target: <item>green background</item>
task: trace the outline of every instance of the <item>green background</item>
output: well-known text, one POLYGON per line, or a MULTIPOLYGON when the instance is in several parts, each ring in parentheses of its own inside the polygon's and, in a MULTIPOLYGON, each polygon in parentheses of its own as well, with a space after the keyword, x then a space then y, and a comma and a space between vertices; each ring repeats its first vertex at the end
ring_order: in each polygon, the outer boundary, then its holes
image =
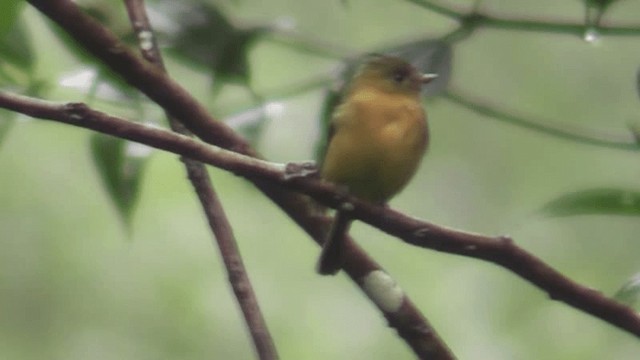
MULTIPOLYGON (((89 149, 90 132, 64 125, 19 117, 0 145, 0 359, 250 359, 254 352, 205 220, 176 155, 155 151, 146 166, 139 201, 128 232, 103 186, 89 149)), ((516 243, 578 282, 612 296, 640 267, 640 224, 636 216, 588 215, 555 218, 540 212, 546 203, 570 192, 599 187, 640 190, 638 152, 606 148, 553 137, 470 112, 439 96, 425 99, 433 140, 418 175, 390 205, 406 213, 444 226, 491 235, 510 234, 516 243)), ((358 222, 351 233, 398 282, 460 359, 636 359, 640 354, 640 343, 634 336, 556 301, 502 268, 481 261, 412 247, 358 222)), ((413 355, 368 301, 343 274, 325 279, 312 271, 320 249, 278 209, 244 180, 214 169, 210 171, 233 227, 264 314, 282 359, 409 359, 413 355)), ((626 124, 638 120, 639 104, 635 76, 640 60, 640 36, 606 36, 591 44, 574 35, 482 28, 454 46, 450 87, 522 116, 629 136, 626 124)), ((292 26, 301 38, 313 39, 356 54, 420 38, 436 38, 455 28, 455 22, 406 1, 256 1, 218 2, 224 13, 243 23, 277 23, 292 26)), ((278 162, 312 159, 324 92, 323 86, 271 101, 283 106, 266 117, 255 145, 268 159, 278 162)), ((257 41, 248 53, 253 90, 266 97, 307 80, 329 75, 341 59, 302 52, 280 42, 265 39, 257 41)), ((84 90, 59 85, 62 79, 92 64, 79 62, 55 36, 37 11, 25 4, 18 21, 26 24, 35 59, 34 76, 50 85, 43 98, 61 101, 87 101, 84 90)), ((225 86, 214 100, 209 79, 204 72, 170 56, 169 72, 221 119, 254 106, 248 91, 239 85, 225 86)), ((582 23, 585 9, 582 1, 519 1, 482 1, 481 11, 496 16, 582 23)), ((640 2, 622 1, 605 13, 605 23, 637 24, 640 2)), ((133 119, 141 113, 112 102, 94 101, 94 107, 133 119)), ((93 2, 107 6, 126 27, 126 14, 120 2, 93 2)), ((145 104, 144 119, 162 119, 161 111, 145 104)), ((468 9, 470 1, 441 2, 468 9)))

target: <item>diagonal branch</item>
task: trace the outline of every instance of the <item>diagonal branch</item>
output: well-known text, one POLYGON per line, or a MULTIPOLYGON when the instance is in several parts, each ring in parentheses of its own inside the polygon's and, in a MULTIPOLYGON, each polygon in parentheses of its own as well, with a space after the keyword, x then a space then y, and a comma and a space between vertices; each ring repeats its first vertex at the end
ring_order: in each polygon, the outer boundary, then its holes
MULTIPOLYGON (((209 116, 205 108, 194 99, 188 92, 158 69, 142 61, 134 54, 111 33, 100 24, 80 10, 74 2, 67 0, 28 0, 32 5, 60 26, 76 41, 99 60, 174 116, 182 120, 187 128, 204 141, 239 153, 255 157, 258 155, 247 142, 225 125, 209 116)), ((346 245, 350 258, 344 270, 354 282, 361 288, 380 310, 387 319, 389 323, 420 358, 437 359, 453 359, 454 357, 435 331, 409 298, 401 292, 401 306, 390 309, 384 305, 376 294, 380 292, 366 287, 365 277, 382 268, 372 258, 352 241, 348 241, 346 245)), ((330 224, 328 219, 317 217, 315 204, 306 197, 293 193, 286 188, 259 177, 252 177, 248 179, 278 206, 319 244, 323 241, 330 224)), ((111 130, 103 124, 94 130, 107 132, 111 130)), ((32 116, 36 116, 41 109, 36 109, 32 116)), ((196 157, 191 157, 197 160, 203 160, 196 157)))
MULTIPOLYGON (((228 278, 242 312, 259 358, 263 360, 273 360, 278 359, 278 354, 261 311, 254 291, 243 261, 231 226, 205 167, 203 163, 186 157, 182 157, 188 177, 194 188, 215 238, 226 269, 228 278)), ((125 5, 133 28, 139 40, 139 47, 144 58, 166 73, 166 69, 147 15, 144 0, 125 0, 125 5)), ((191 135, 181 122, 167 113, 167 117, 172 130, 177 133, 187 136, 191 135)))
MULTIPOLYGON (((372 204, 347 195, 332 185, 317 179, 296 177, 287 172, 285 165, 271 163, 200 143, 184 136, 117 118, 95 111, 82 104, 58 104, 7 93, 0 91, 0 107, 38 118, 57 121, 106 133, 192 158, 232 172, 249 179, 262 179, 278 187, 305 193, 327 206, 338 207, 349 202, 352 216, 416 246, 480 259, 494 263, 508 269, 548 293, 552 299, 561 301, 631 333, 640 338, 640 315, 630 308, 606 297, 601 293, 573 281, 523 249, 514 244, 511 239, 504 237, 490 237, 446 228, 410 217, 388 208, 372 204)), ((403 329, 411 328, 409 324, 403 324, 404 317, 390 319, 390 315, 403 311, 410 301, 393 283, 378 271, 371 271, 356 277, 358 283, 383 310, 392 325, 408 325, 396 327, 401 335, 403 329), (384 283, 383 295, 371 290, 379 283, 384 283)), ((345 269, 352 276, 357 275, 362 268, 371 270, 358 256, 352 257, 358 247, 352 244, 345 269)), ((327 224, 329 220, 325 218, 316 218, 316 223, 327 224)), ((420 328, 421 332, 428 332, 429 328, 420 328)), ((453 357, 433 357, 437 359, 453 357)))
MULTIPOLYGON (((55 103, 0 91, 0 108, 4 108, 39 119, 56 121, 96 131, 140 143, 219 167, 256 183, 269 184, 275 194, 278 190, 302 201, 307 199, 291 193, 291 189, 311 194, 325 205, 336 207, 344 197, 343 192, 331 185, 316 179, 300 179, 286 170, 287 166, 266 161, 202 143, 184 135, 115 117, 96 111, 81 103, 55 103)), ((437 334, 407 296, 381 269, 366 253, 349 239, 347 248, 348 258, 344 270, 379 308, 390 324, 415 352, 418 357, 426 359, 445 360, 454 358, 437 334)), ((305 229, 318 243, 324 239, 331 223, 331 219, 317 214, 306 214, 307 225, 305 229)), ((308 208, 301 207, 297 209, 303 211, 308 208)))

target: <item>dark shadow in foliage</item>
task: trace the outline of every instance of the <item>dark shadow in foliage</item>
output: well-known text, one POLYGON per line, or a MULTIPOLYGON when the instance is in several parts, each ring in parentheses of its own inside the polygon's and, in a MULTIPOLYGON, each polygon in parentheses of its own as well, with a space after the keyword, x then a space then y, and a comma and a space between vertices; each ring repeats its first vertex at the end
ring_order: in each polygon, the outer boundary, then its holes
POLYGON ((121 139, 97 133, 91 136, 91 152, 100 177, 124 224, 129 232, 134 210, 141 190, 140 186, 147 161, 152 149, 146 149, 143 145, 137 144, 121 139), (139 151, 131 151, 137 148, 139 151))
POLYGON ((235 82, 245 86, 249 85, 251 76, 248 58, 250 49, 260 35, 270 30, 265 26, 243 26, 237 25, 224 14, 216 6, 209 3, 188 1, 184 2, 162 1, 155 5, 159 12, 169 16, 173 24, 174 29, 156 28, 169 42, 171 52, 198 67, 210 70, 215 79, 214 90, 218 90, 222 83, 226 81, 235 82))
POLYGON ((617 215, 640 216, 640 192, 631 190, 608 188, 599 188, 579 191, 562 196, 550 202, 543 207, 542 211, 547 214, 553 216, 595 215, 617 215))

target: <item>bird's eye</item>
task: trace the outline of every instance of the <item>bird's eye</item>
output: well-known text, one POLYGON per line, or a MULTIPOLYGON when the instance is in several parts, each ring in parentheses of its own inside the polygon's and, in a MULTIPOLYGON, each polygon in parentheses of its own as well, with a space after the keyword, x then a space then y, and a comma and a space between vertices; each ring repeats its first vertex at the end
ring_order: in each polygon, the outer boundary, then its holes
POLYGON ((393 74, 393 80, 397 83, 401 83, 405 80, 406 76, 404 73, 405 72, 398 71, 393 74))

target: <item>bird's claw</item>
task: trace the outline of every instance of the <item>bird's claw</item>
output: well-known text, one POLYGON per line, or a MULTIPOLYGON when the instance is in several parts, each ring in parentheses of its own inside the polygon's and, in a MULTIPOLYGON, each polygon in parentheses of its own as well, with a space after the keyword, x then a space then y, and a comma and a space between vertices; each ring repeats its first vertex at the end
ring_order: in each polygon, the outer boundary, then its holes
POLYGON ((304 162, 291 162, 286 164, 284 171, 284 178, 286 181, 298 178, 315 177, 319 177, 319 171, 316 162, 312 161, 306 161, 304 162))

